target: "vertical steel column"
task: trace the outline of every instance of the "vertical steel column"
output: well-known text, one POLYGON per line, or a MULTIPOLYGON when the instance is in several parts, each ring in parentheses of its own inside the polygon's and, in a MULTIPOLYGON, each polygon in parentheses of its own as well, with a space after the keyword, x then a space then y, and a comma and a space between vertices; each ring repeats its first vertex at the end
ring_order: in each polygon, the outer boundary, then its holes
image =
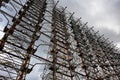
MULTIPOLYGON (((112 50, 112 54, 114 55, 111 55, 111 49, 115 49, 114 48, 108 45, 105 45, 110 43, 106 42, 108 40, 103 38, 105 37, 99 36, 100 35, 94 36, 97 34, 93 32, 93 31, 83 24, 82 23, 82 28, 80 24, 76 24, 76 20, 72 19, 71 22, 71 27, 73 30, 74 35, 75 33, 75 39, 77 42, 77 48, 81 50, 80 51, 78 55, 83 59, 83 65, 84 65, 83 69, 85 69, 86 76, 84 76, 88 79, 86 80, 102 79, 112 79, 119 80, 119 78, 115 70, 115 66, 113 69, 111 65, 116 65, 110 60, 114 60, 109 57, 113 57, 112 56, 117 54, 119 54, 114 51, 116 50, 112 50), (108 49, 108 53, 107 51, 108 49), (82 48, 83 47, 85 48, 82 48)), ((114 56, 114 58, 114 59, 116 58, 114 56)))
POLYGON ((10 29, 7 29, 7 32, 5 29, 6 32, 4 36, 0 42, 0 50, 2 50, 6 41, 7 41, 8 36, 13 34, 14 31, 16 27, 20 22, 22 18, 25 14, 25 13, 29 8, 32 3, 32 0, 30 3, 28 0, 28 3, 24 5, 23 9, 23 13, 22 11, 18 18, 15 18, 16 16, 13 18, 13 22, 14 22, 12 26, 11 25, 10 29))
POLYGON ((32 9, 33 7, 35 11, 38 12, 38 18, 36 24, 35 22, 35 26, 32 27, 35 27, 35 31, 34 31, 32 36, 31 37, 31 41, 27 49, 25 60, 22 65, 21 67, 22 71, 21 69, 18 79, 19 80, 25 79, 24 78, 24 77, 26 74, 26 69, 27 69, 29 65, 28 64, 30 61, 30 55, 34 55, 34 54, 36 50, 34 48, 35 41, 39 39, 38 38, 41 36, 37 35, 41 28, 42 27, 38 25, 43 21, 42 17, 43 18, 46 7, 46 0, 42 1, 35 0, 37 1, 34 1, 32 6, 31 7, 32 9), (41 4, 41 6, 38 5, 41 4))
POLYGON ((0 41, 0 79, 17 80, 24 80, 26 76, 27 75, 32 72, 33 69, 35 65, 40 63, 38 63, 32 64, 31 61, 34 57, 39 62, 44 62, 46 66, 44 68, 42 80, 81 80, 85 79, 86 80, 119 80, 120 78, 120 53, 109 41, 102 36, 100 35, 91 28, 88 28, 87 23, 83 23, 83 22, 74 18, 73 13, 70 17, 65 9, 57 7, 57 3, 55 4, 54 0, 29 0, 26 2, 21 2, 21 0, 1 0, 0 3, 0 16, 3 20, 7 21, 5 25, 2 25, 5 27, 3 31, 5 33, 3 37, 0 41), (42 55, 40 51, 39 53, 38 47, 39 45, 36 45, 36 43, 40 44, 41 48, 41 43, 44 45, 48 45, 49 47, 50 48, 46 58, 40 55, 42 55), (46 40, 41 40, 41 38, 44 39, 44 37, 48 39, 47 43, 46 40), (10 9, 7 13, 6 9, 10 9), (10 11, 14 11, 11 14, 10 11), (51 4, 52 5, 47 5, 47 4, 51 4), (4 8, 5 10, 1 9, 4 8), (10 4, 8 5, 5 4, 10 4))
MULTIPOLYGON (((30 64, 29 64, 31 57, 31 55, 34 55, 35 51, 36 53, 37 48, 35 48, 35 42, 40 36, 41 23, 43 20, 44 13, 46 8, 46 0, 35 0, 33 1, 28 1, 24 6, 18 2, 17 1, 13 1, 14 5, 12 4, 14 6, 16 2, 18 6, 19 5, 22 6, 21 10, 17 11, 16 9, 16 14, 14 18, 6 12, 5 13, 2 9, 1 12, 4 14, 2 15, 7 15, 8 18, 8 16, 12 18, 13 18, 13 24, 8 24, 7 25, 4 30, 5 34, 2 39, 0 43, 1 51, 0 60, 2 63, 0 62, 0 67, 1 69, 4 65, 6 67, 2 70, 0 70, 2 72, 6 73, 7 77, 6 75, 5 77, 11 80, 21 80, 25 79, 26 74, 30 73, 31 72, 29 68, 28 68, 30 64), (13 69, 11 71, 9 70, 4 70, 5 68, 9 69, 13 69), (4 60, 6 61, 3 61, 4 60), (8 64, 5 64, 6 63, 8 64), (11 65, 8 65, 9 64, 11 65), (7 75, 8 74, 10 75, 7 75)), ((10 23, 10 21, 8 22, 10 23)), ((4 76, 3 74, 2 76, 4 76)))
POLYGON ((53 25, 52 23, 53 29, 53 52, 52 50, 53 58, 53 80, 56 80, 57 79, 56 74, 56 65, 57 58, 56 54, 57 56, 56 44, 57 40, 56 42, 56 30, 55 32, 56 26, 56 20, 55 16, 56 18, 56 13, 54 9, 53 10, 53 16, 52 14, 53 18, 53 25))

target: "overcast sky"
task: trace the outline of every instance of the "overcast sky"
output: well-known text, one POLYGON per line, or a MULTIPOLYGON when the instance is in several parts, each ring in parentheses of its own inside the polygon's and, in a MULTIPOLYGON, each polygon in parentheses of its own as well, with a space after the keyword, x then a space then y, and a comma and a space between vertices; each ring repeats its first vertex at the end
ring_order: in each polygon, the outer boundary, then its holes
POLYGON ((95 27, 95 30, 99 30, 101 34, 105 34, 106 39, 107 38, 110 38, 110 41, 114 41, 115 45, 116 43, 119 48, 120 46, 120 14, 119 16, 120 12, 120 0, 59 0, 59 5, 61 5, 65 7, 66 6, 67 6, 67 10, 69 10, 71 12, 75 12, 75 16, 78 17, 82 17, 83 22, 88 22, 88 24, 90 27, 93 26, 95 27))
MULTIPOLYGON (((93 26, 95 27, 95 30, 99 30, 101 34, 105 34, 105 36, 106 38, 110 38, 110 41, 114 41, 115 44, 117 44, 118 47, 120 47, 120 22, 119 21, 120 21, 120 17, 119 14, 120 14, 120 10, 119 9, 120 9, 120 0, 59 0, 59 5, 64 6, 64 7, 67 6, 67 10, 70 11, 72 13, 72 12, 75 12, 75 15, 76 17, 82 17, 83 22, 88 22, 88 24, 91 28, 93 26)), ((40 72, 35 72, 32 74, 30 76, 32 77, 28 77, 33 79, 28 79, 28 80, 31 80, 34 79, 34 80, 40 80, 35 78, 39 78, 40 77, 39 74, 40 72), (34 73, 37 73, 38 75, 34 74, 34 73), (35 77, 34 75, 36 75, 35 77), (37 75, 38 77, 36 77, 37 75), (31 76, 32 75, 32 76, 31 76)), ((37 71, 38 67, 35 67, 35 71, 37 71)), ((0 22, 2 22, 0 18, 0 22)), ((2 33, 0 33, 0 37, 2 33)), ((0 27, 1 28, 1 27, 0 27)))

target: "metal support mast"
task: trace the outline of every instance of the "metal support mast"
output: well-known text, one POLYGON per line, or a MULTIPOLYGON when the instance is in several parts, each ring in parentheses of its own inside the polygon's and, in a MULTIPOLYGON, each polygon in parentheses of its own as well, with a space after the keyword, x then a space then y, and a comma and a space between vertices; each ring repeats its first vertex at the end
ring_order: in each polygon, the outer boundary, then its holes
POLYGON ((58 2, 54 2, 54 0, 1 0, 0 3, 0 29, 1 27, 0 33, 2 33, 0 37, 0 80, 31 80, 30 77, 34 77, 36 75, 40 75, 39 79, 42 80, 120 80, 120 53, 116 48, 113 43, 112 43, 102 35, 102 36, 97 32, 94 31, 93 28, 88 28, 87 23, 83 23, 80 17, 80 19, 76 19, 73 14, 72 14, 65 9, 67 8, 59 7, 57 6, 58 2), (40 68, 40 71, 34 67, 40 68), (35 72, 40 72, 36 74, 35 72), (40 66, 44 66, 44 68, 42 67, 40 66))

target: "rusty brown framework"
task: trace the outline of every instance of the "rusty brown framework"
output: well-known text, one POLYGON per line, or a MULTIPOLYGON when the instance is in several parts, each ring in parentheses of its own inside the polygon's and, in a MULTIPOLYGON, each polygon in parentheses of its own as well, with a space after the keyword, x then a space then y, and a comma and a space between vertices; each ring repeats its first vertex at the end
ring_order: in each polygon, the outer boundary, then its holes
POLYGON ((87 23, 83 23, 80 17, 80 19, 76 19, 73 15, 74 13, 72 14, 67 11, 66 8, 61 7, 57 7, 58 2, 54 2, 54 0, 1 0, 0 3, 0 24, 5 23, 7 23, 2 25, 3 27, 3 36, 0 40, 0 79, 5 80, 27 80, 27 76, 33 71, 35 66, 38 65, 44 65, 43 71, 40 78, 42 80, 120 80, 120 53, 118 49, 114 46, 114 44, 107 39, 102 35, 99 35, 99 33, 94 31, 93 28, 88 28, 87 23), (47 52, 41 51, 42 48, 47 48, 48 50, 47 52), (32 62, 33 59, 37 60, 37 62, 32 62))

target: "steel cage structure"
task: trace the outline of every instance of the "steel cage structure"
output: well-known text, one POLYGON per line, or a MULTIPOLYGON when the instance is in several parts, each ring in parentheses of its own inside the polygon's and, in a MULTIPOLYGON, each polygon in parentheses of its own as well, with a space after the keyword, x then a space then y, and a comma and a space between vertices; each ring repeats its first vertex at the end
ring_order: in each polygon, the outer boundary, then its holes
POLYGON ((87 22, 83 23, 81 19, 76 19, 73 14, 72 14, 65 9, 67 8, 59 7, 57 6, 58 2, 56 2, 53 0, 1 0, 0 3, 0 25, 2 28, 0 31, 2 34, 0 41, 0 80, 27 80, 27 78, 35 69, 33 68, 37 65, 44 65, 44 68, 40 68, 43 70, 39 75, 40 75, 40 80, 120 80, 120 53, 118 49, 114 46, 114 44, 104 37, 104 36, 93 30, 93 27, 91 28, 88 27, 87 22))

